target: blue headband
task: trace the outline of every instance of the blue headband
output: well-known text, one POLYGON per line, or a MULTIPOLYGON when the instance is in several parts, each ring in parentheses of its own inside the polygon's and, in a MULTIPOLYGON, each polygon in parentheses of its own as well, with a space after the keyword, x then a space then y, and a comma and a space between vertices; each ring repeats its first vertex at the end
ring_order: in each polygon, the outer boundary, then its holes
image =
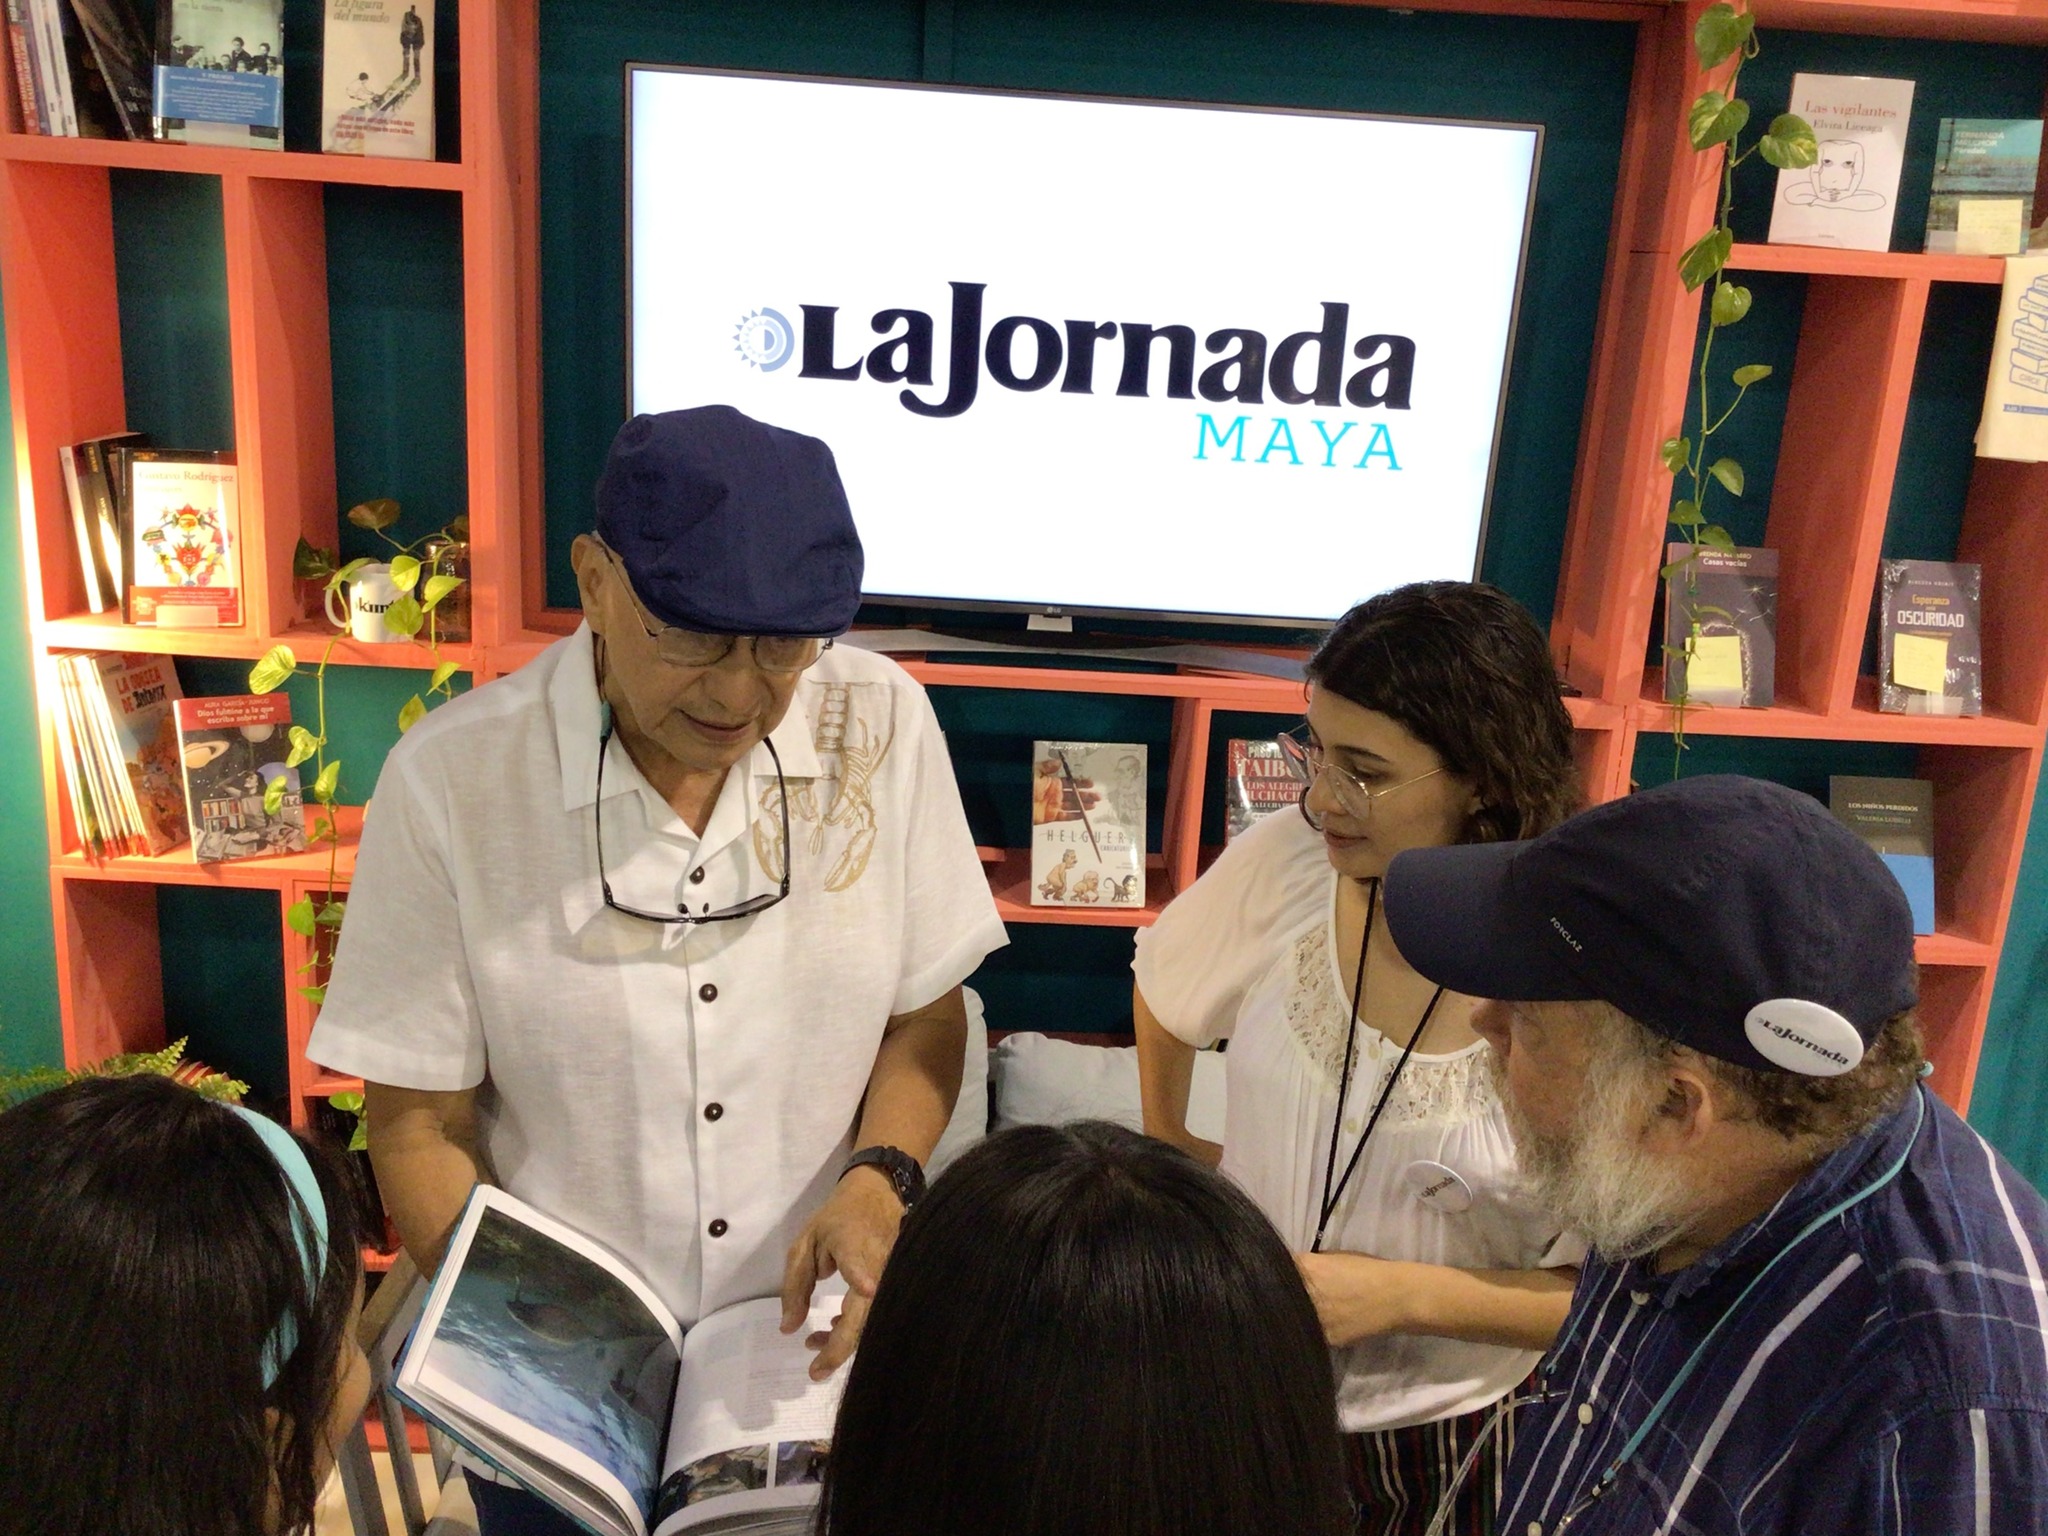
MULTIPOLYGON (((327 1262, 329 1227, 326 1201, 301 1143, 289 1130, 274 1121, 239 1106, 226 1106, 255 1130, 299 1198, 292 1202, 293 1225, 306 1267, 309 1296, 317 1299, 327 1262)), ((264 1360, 264 1389, 273 1386, 297 1344, 295 1321, 288 1314, 281 1318, 266 1344, 264 1360)))

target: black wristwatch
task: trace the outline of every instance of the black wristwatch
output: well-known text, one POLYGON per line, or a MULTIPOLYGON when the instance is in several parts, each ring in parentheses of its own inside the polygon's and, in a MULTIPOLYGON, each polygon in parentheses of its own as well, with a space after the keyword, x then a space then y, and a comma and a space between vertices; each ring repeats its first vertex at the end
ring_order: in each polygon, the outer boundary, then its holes
POLYGON ((914 1158, 893 1146, 877 1145, 858 1150, 850 1157, 840 1177, 860 1166, 875 1166, 887 1174, 906 1212, 912 1208, 925 1192, 926 1182, 923 1166, 914 1158))

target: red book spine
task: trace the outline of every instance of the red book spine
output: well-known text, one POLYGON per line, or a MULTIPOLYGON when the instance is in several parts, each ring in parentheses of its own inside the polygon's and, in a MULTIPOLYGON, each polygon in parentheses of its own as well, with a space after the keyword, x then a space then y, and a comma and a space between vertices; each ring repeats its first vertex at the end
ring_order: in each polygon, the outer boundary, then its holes
POLYGON ((7 0, 6 30, 14 69, 16 105, 15 121, 8 125, 12 130, 30 134, 41 134, 43 130, 37 109, 32 65, 20 12, 19 0, 7 0))

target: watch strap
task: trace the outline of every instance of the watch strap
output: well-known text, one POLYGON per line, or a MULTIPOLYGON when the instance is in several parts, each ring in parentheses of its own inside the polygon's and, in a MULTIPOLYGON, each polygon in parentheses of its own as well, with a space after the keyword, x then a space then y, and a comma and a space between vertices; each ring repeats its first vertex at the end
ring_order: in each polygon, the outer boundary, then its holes
POLYGON ((875 1145, 856 1150, 849 1159, 840 1177, 858 1167, 873 1166, 887 1174, 906 1211, 913 1207, 924 1194, 926 1183, 923 1167, 913 1156, 893 1146, 875 1145))

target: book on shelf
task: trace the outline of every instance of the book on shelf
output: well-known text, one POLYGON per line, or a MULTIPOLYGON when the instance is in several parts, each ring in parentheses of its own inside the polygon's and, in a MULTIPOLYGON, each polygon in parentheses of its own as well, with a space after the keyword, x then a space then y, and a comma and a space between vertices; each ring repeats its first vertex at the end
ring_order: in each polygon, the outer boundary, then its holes
POLYGON ((1664 696, 1667 701, 1733 707, 1770 707, 1775 699, 1775 629, 1777 605, 1778 551, 1743 547, 1729 550, 1675 543, 1667 547, 1664 696))
POLYGON ((63 0, 20 0, 40 118, 44 133, 55 136, 78 136, 79 131, 65 58, 58 10, 63 0))
POLYGON ((112 574, 106 570, 95 524, 79 469, 79 453, 76 447, 66 446, 59 449, 60 469, 72 518, 75 545, 78 555, 87 610, 95 614, 107 612, 117 599, 118 585, 112 574))
POLYGON ((2048 462, 2048 254, 2037 253, 2005 258, 2000 306, 1975 446, 1978 456, 2024 462, 2048 462))
POLYGON ((400 0, 326 0, 323 59, 322 149, 329 153, 430 160, 435 156, 434 44, 432 0, 400 0))
POLYGON ((299 769, 287 764, 291 711, 288 695, 279 693, 185 698, 174 704, 185 802, 196 861, 217 862, 307 850, 299 769), (280 777, 285 785, 276 806, 266 804, 266 790, 280 777))
POLYGON ((1147 749, 1143 744, 1058 741, 1037 741, 1034 745, 1031 870, 1032 906, 1141 907, 1145 904, 1147 749))
POLYGON ((1271 738, 1231 738, 1226 747, 1225 839, 1226 843, 1258 821, 1277 812, 1293 810, 1306 788, 1277 741, 1271 738))
POLYGON ((1924 249, 1931 253, 1978 255, 2013 255, 2027 252, 2033 220, 2033 200, 2040 158, 2043 123, 2038 119, 2005 120, 1943 118, 1940 122, 1932 185, 1925 228, 1924 249))
POLYGON ((1768 242, 1882 251, 1890 248, 1914 90, 1911 80, 1801 73, 1794 75, 1788 109, 1812 126, 1819 150, 1814 166, 1777 172, 1768 242))
POLYGON ((777 1297, 737 1303, 684 1328, 640 1276, 600 1245, 494 1187, 478 1185, 469 1199, 394 1379, 398 1395, 467 1450, 600 1536, 674 1536, 693 1530, 794 1536, 811 1531, 845 1371, 823 1384, 810 1381, 804 1334, 829 1327, 844 1291, 836 1286, 818 1295, 805 1331, 782 1335, 777 1297))
POLYGON ((123 545, 116 502, 108 472, 107 452, 114 443, 139 441, 139 434, 124 433, 60 447, 60 468, 68 500, 88 611, 99 614, 121 606, 124 581, 123 545))
POLYGON ((282 150, 283 44, 283 0, 158 0, 152 107, 155 137, 172 142, 282 150))
POLYGON ((1877 853, 1899 882, 1909 902, 1915 934, 1935 933, 1934 838, 1934 786, 1930 780, 1838 775, 1829 778, 1830 811, 1877 853))
POLYGON ((55 656, 61 705, 57 720, 62 772, 84 848, 91 855, 160 855, 186 841, 188 830, 173 712, 182 692, 171 658, 144 654, 71 652, 55 656))
POLYGON ((32 24, 28 8, 28 0, 5 0, 4 18, 10 59, 14 73, 15 93, 20 122, 19 131, 29 134, 46 135, 52 131, 47 118, 47 108, 43 100, 33 48, 32 24))
POLYGON ((103 85, 114 128, 129 140, 149 140, 152 136, 154 55, 151 24, 133 0, 68 0, 103 85))
POLYGON ((1880 711, 1897 713, 1976 716, 1982 713, 1982 668, 1980 602, 1981 568, 1974 564, 1886 558, 1880 563, 1880 711))
POLYGON ((128 623, 163 628, 227 628, 242 624, 238 479, 233 453, 135 449, 127 452, 126 544, 128 623))

